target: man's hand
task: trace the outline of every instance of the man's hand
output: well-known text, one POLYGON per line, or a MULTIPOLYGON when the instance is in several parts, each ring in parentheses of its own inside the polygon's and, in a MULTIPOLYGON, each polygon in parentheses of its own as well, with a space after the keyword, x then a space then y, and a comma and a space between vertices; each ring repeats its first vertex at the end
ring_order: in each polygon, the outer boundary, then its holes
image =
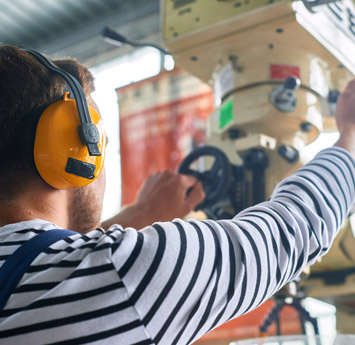
POLYGON ((158 221, 170 221, 176 218, 182 218, 195 208, 205 197, 201 184, 194 177, 175 173, 169 170, 157 173, 149 177, 145 182, 138 193, 135 203, 125 208, 116 216, 102 224, 103 228, 107 228, 116 222, 124 227, 134 227, 139 229, 152 224, 158 221))
POLYGON ((157 173, 148 178, 138 193, 135 204, 141 208, 147 208, 152 214, 155 221, 170 221, 175 218, 182 218, 197 206, 205 197, 202 186, 194 177, 175 173, 167 170, 166 171, 157 173))
POLYGON ((343 148, 347 150, 355 157, 355 80, 352 80, 347 86, 344 92, 339 96, 337 104, 336 113, 336 120, 340 136, 339 141, 335 145, 343 148))

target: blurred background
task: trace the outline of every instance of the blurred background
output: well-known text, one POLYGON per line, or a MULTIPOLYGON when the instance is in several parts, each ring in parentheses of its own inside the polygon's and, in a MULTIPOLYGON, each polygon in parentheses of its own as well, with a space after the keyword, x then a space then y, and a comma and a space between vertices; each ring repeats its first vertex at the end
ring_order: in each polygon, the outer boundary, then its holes
MULTIPOLYGON (((73 57, 88 66, 95 78, 96 89, 93 96, 101 112, 109 140, 106 164, 107 182, 102 219, 106 219, 117 213, 121 206, 132 202, 142 182, 151 174, 167 168, 176 169, 187 154, 204 142, 211 131, 211 117, 227 98, 217 98, 216 81, 228 65, 223 59, 210 55, 210 50, 206 50, 206 58, 217 67, 205 79, 200 69, 208 66, 203 62, 196 68, 190 64, 203 60, 204 50, 199 54, 199 40, 193 41, 204 30, 203 25, 190 34, 181 35, 177 27, 191 14, 196 25, 202 23, 209 4, 227 5, 239 10, 251 3, 271 6, 275 3, 286 3, 290 9, 291 0, 161 0, 2 0, 0 4, 0 42, 38 50, 52 58, 73 57), (109 27, 139 46, 109 42, 102 34, 104 27, 109 27), (166 8, 172 8, 180 16, 174 26, 169 24, 166 8), (151 46, 144 46, 144 42, 168 48, 174 53, 169 55, 151 46), (185 37, 188 41, 190 51, 184 52, 185 37)), ((340 322, 344 325, 342 332, 355 333, 355 311, 353 299, 355 295, 355 258, 353 253, 345 259, 336 253, 329 261, 338 263, 335 267, 326 262, 315 271, 322 283, 305 287, 313 291, 302 295, 302 305, 312 318, 317 318, 320 334, 339 334, 340 322), (324 289, 326 279, 330 280, 331 289, 324 289), (329 271, 333 274, 330 278, 321 274, 329 271), (340 278, 331 272, 341 271, 340 278)), ((206 344, 227 344, 233 340, 260 336, 260 326, 281 300, 276 298, 244 317, 211 333, 199 342, 206 344)), ((279 322, 268 328, 269 335, 303 333, 298 312, 292 304, 294 295, 287 293, 283 300, 285 308, 280 309, 281 331, 279 322), (291 296, 291 303, 284 299, 291 296)), ((332 123, 310 144, 306 139, 299 149, 300 155, 311 158, 323 148, 331 146, 339 136, 332 123)), ((324 1, 329 10, 334 12, 340 24, 355 36, 355 20, 352 12, 347 12, 341 7, 343 0, 336 2, 329 0, 330 5, 324 1)), ((350 228, 340 239, 340 247, 346 243, 352 245, 354 240, 350 228)), ((324 80, 311 77, 317 95, 321 93, 324 80)), ((315 125, 304 122, 303 133, 298 133, 298 139, 303 138, 315 125)), ((217 146, 223 149, 224 134, 219 127, 217 146)), ((319 0, 294 0, 312 8, 319 0)), ((234 75, 238 75, 238 61, 229 57, 234 75)), ((269 39, 267 47, 271 52, 278 43, 278 38, 269 39)), ((286 27, 278 25, 272 34, 287 33, 286 27)), ((296 45, 297 37, 290 35, 289 44, 296 45)), ((340 42, 338 37, 329 35, 329 41, 340 42)), ((293 65, 279 64, 280 68, 292 69, 293 65)), ((344 51, 353 52, 354 46, 345 46, 344 51)), ((329 27, 326 21, 322 29, 326 32, 329 27)), ((339 62, 336 67, 343 71, 344 66, 339 62)), ((308 324, 307 332, 315 332, 308 324)), ((234 132, 228 129, 229 140, 234 132)), ((278 128, 281 122, 277 122, 273 127, 278 128)), ((289 76, 283 71, 282 78, 289 76)))
MULTIPOLYGON (((174 60, 172 56, 167 56, 154 48, 146 47, 137 49, 128 45, 116 46, 105 41, 101 34, 104 27, 108 26, 133 41, 154 43, 164 46, 160 29, 160 0, 13 0, 5 0, 1 2, 0 42, 30 48, 44 53, 53 58, 74 57, 89 67, 95 78, 96 91, 94 96, 103 117, 110 142, 108 148, 106 166, 109 188, 106 193, 103 214, 103 218, 107 218, 115 214, 121 205, 121 180, 119 132, 119 110, 116 89, 156 75, 165 70, 169 71, 174 68, 174 60)), ((318 140, 306 149, 311 157, 322 148, 335 142, 337 137, 336 133, 321 134, 318 140)))

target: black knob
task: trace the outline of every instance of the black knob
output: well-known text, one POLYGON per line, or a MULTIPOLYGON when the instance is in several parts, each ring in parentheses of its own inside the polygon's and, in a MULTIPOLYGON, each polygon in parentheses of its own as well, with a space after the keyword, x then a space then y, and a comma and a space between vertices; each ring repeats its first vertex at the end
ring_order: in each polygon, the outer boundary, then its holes
POLYGON ((297 78, 293 76, 291 76, 285 79, 283 84, 285 89, 294 90, 300 86, 300 80, 297 78))

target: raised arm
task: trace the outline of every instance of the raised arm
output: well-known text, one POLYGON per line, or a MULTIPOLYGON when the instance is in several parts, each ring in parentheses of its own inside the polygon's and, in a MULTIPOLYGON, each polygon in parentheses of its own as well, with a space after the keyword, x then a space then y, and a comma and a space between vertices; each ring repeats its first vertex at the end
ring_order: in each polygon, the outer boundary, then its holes
POLYGON ((355 80, 352 80, 347 86, 345 90, 339 97, 337 107, 336 118, 338 129, 340 133, 340 137, 339 141, 334 145, 345 149, 355 158, 355 80))
POLYGON ((214 221, 176 221, 172 223, 158 223, 139 232, 127 229, 122 251, 117 251, 114 262, 140 319, 147 332, 155 343, 170 344, 185 344, 190 343, 218 325, 253 309, 269 298, 286 283, 299 275, 303 268, 311 264, 327 251, 354 201, 355 174, 353 125, 355 113, 354 83, 351 83, 344 94, 339 100, 337 116, 341 137, 336 147, 324 150, 313 160, 290 177, 280 183, 269 200, 243 211, 232 220, 214 221))

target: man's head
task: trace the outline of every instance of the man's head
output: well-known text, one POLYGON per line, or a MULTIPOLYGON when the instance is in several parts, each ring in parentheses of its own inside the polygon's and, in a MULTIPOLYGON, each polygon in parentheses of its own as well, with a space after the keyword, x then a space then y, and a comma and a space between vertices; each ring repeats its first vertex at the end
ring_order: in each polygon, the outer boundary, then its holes
MULTIPOLYGON (((44 109, 50 104, 62 99, 66 83, 61 77, 51 72, 28 53, 12 46, 0 46, 0 134, 1 138, 0 153, 1 166, 0 173, 0 200, 13 200, 21 197, 22 192, 33 182, 40 179, 34 163, 33 148, 37 123, 44 109)), ((88 101, 93 104, 90 96, 94 88, 92 75, 87 69, 72 59, 53 61, 58 67, 68 72, 76 78, 82 86, 88 101)), ((91 199, 97 200, 92 208, 99 209, 96 213, 100 213, 101 205, 96 205, 102 201, 101 197, 95 196, 90 198, 87 194, 95 192, 95 186, 100 185, 102 190, 102 182, 95 183, 91 185, 73 190, 73 204, 69 211, 73 213, 76 207, 88 209, 89 205, 81 205, 78 199, 82 199, 82 195, 86 195, 86 199, 82 203, 89 203, 91 199)), ((73 229, 83 230, 76 225, 73 229)), ((90 224, 89 228, 98 224, 97 219, 96 224, 90 224)), ((94 223, 94 220, 88 220, 87 223, 94 223)), ((86 225, 82 228, 88 229, 86 225)), ((91 208, 90 213, 94 212, 91 208)))

